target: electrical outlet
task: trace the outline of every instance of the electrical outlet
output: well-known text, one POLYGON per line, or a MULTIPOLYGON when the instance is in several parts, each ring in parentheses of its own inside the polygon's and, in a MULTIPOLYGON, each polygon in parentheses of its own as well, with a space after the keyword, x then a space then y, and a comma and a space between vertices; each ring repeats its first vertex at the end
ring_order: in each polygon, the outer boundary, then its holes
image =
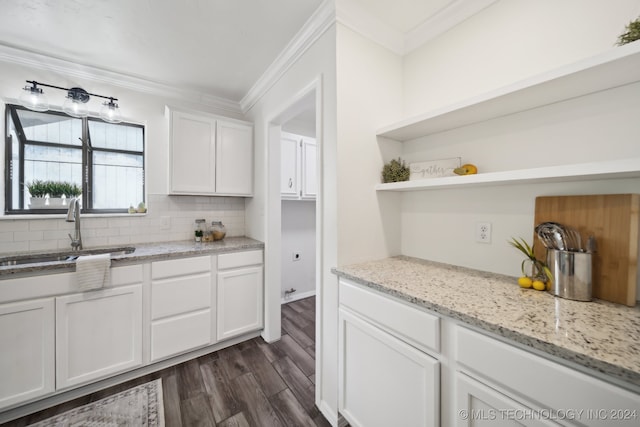
POLYGON ((295 251, 292 255, 292 260, 295 261, 299 261, 301 258, 301 254, 296 252, 295 251))
POLYGON ((475 232, 476 242, 483 243, 491 243, 491 223, 487 222, 477 222, 476 225, 475 232))

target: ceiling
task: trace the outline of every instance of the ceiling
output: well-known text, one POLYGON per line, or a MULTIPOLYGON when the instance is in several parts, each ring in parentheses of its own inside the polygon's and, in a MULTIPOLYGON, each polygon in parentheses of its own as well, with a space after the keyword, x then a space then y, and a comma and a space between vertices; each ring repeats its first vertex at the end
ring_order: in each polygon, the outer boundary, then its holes
MULTIPOLYGON (((324 1, 320 0, 94 0, 0 0, 0 45, 35 53, 188 91, 196 91, 239 103, 324 1)), ((340 4, 352 3, 399 33, 408 33, 453 4, 471 0, 337 0, 340 4)))

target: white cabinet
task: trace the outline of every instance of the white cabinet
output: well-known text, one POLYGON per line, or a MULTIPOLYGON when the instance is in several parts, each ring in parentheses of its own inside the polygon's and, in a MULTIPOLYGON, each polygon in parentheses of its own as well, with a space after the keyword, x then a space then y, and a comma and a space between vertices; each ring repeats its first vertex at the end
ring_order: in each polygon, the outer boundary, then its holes
POLYGON ((440 362, 422 349, 429 349, 434 353, 439 347, 439 318, 363 288, 344 280, 340 280, 339 293, 340 304, 339 315, 339 361, 338 365, 339 385, 339 411, 352 426, 438 426, 440 421, 440 362))
POLYGON ((316 143, 315 139, 298 135, 283 132, 281 136, 281 195, 283 199, 294 200, 312 200, 316 198, 317 193, 316 186, 317 179, 316 175, 317 171, 316 162, 316 143))
POLYGON ((170 148, 169 153, 169 180, 170 194, 214 195, 237 196, 251 196, 253 192, 253 127, 251 123, 199 113, 184 112, 167 107, 166 111, 169 121, 170 148))
POLYGON ((457 423, 458 427, 509 426, 552 426, 559 425, 548 419, 541 417, 533 417, 533 409, 517 402, 489 387, 461 373, 457 373, 456 378, 457 402, 457 423))
POLYGON ((213 308, 212 256, 207 256, 187 258, 153 262, 151 268, 152 275, 151 292, 151 358, 152 362, 208 345, 216 341, 213 334, 215 318, 212 313, 213 308))
POLYGON ((218 341, 263 328, 263 254, 261 250, 218 255, 217 292, 217 337, 218 341))
POLYGON ((142 365, 142 284, 105 289, 56 297, 56 388, 61 389, 87 382, 142 365))
POLYGON ((54 391, 55 381, 54 330, 54 298, 41 299, 4 304, 0 305, 0 341, 2 348, 0 352, 0 408, 45 395, 54 391))
MULTIPOLYGON (((486 335, 457 326, 455 338, 457 353, 458 375, 466 375, 485 385, 487 390, 494 389, 503 394, 504 398, 491 404, 496 409, 508 410, 514 408, 512 401, 525 402, 525 407, 534 410, 524 412, 519 415, 527 416, 535 421, 558 421, 563 424, 576 422, 580 425, 595 426, 607 426, 613 424, 623 426, 636 426, 640 417, 640 395, 629 391, 573 369, 564 366, 486 335), (572 416, 574 420, 560 418, 564 416, 572 416)), ((461 411, 469 406, 468 402, 464 398, 458 399, 461 411)), ((512 419, 517 415, 512 413, 512 419)))
POLYGON ((353 427, 393 426, 439 426, 439 362, 435 359, 341 308, 339 314, 339 411, 353 427))

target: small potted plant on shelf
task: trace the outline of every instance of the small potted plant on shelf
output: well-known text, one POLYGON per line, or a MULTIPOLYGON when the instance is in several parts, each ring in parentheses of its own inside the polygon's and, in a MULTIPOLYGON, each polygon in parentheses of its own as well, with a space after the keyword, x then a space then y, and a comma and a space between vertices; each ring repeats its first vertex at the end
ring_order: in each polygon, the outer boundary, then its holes
POLYGON ((640 17, 634 21, 630 22, 626 27, 626 31, 618 37, 617 45, 620 46, 633 42, 640 39, 640 17))
POLYGON ((410 174, 410 169, 406 165, 404 161, 399 158, 397 160, 393 159, 388 163, 383 166, 382 174, 382 179, 383 183, 397 182, 409 180, 410 174))
POLYGON ((49 181, 49 208, 64 208, 68 199, 79 196, 82 192, 81 188, 77 185, 69 182, 49 181))

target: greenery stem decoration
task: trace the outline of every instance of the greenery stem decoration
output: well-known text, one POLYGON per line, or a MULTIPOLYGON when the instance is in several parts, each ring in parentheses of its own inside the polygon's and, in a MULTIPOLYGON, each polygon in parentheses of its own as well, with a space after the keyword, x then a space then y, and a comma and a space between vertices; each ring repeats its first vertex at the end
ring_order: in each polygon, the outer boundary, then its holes
POLYGON ((529 245, 524 239, 520 238, 520 240, 513 238, 509 243, 525 255, 527 257, 522 261, 521 270, 523 275, 535 280, 539 280, 543 282, 546 282, 552 279, 552 274, 546 263, 537 259, 535 255, 533 245, 529 245), (531 264, 531 271, 527 272, 525 267, 531 264))

